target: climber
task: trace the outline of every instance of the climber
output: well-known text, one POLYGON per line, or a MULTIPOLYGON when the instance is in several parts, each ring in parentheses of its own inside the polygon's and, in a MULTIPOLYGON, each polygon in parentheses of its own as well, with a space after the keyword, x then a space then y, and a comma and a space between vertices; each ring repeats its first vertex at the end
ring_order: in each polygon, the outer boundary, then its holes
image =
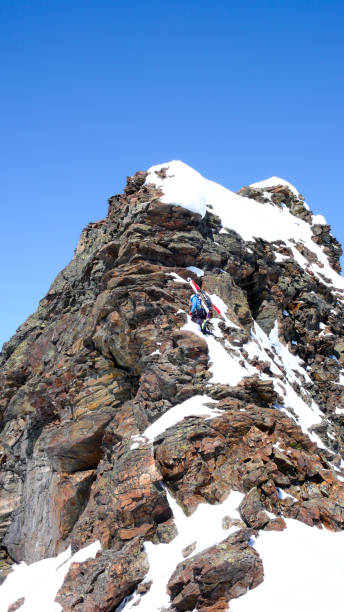
POLYGON ((209 333, 206 326, 207 320, 207 315, 206 311, 202 305, 202 302, 198 293, 192 295, 190 299, 191 305, 191 310, 188 312, 191 317, 192 321, 198 324, 203 334, 209 333))

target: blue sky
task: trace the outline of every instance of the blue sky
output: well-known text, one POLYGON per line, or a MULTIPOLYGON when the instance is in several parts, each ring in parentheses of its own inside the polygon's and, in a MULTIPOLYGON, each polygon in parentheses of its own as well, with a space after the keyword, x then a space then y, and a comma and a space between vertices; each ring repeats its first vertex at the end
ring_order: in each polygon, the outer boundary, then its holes
POLYGON ((108 197, 123 190, 126 175, 172 159, 181 159, 208 177, 233 190, 276 174, 296 184, 315 212, 324 214, 337 238, 343 243, 342 151, 344 139, 343 116, 343 28, 344 6, 343 1, 265 0, 235 2, 226 0, 0 0, 1 137, 0 141, 1 269, 0 347, 38 305, 58 271, 70 261, 83 226, 106 215, 108 197))

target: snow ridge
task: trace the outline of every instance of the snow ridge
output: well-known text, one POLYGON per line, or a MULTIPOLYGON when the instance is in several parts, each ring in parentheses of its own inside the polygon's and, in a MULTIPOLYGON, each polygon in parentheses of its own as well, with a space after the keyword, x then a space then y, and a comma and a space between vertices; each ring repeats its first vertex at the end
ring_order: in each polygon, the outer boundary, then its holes
POLYGON ((296 187, 289 182, 281 178, 274 176, 267 179, 257 182, 251 184, 250 186, 259 188, 274 187, 278 185, 282 185, 288 187, 293 194, 299 197, 300 193, 296 188, 296 187))
MULTIPOLYGON (((172 161, 167 163, 154 166, 149 169, 146 180, 146 184, 154 183, 163 193, 162 202, 168 204, 179 205, 199 214, 203 217, 208 210, 220 217, 224 232, 229 229, 237 232, 246 241, 253 241, 258 237, 270 242, 281 240, 291 249, 294 258, 301 267, 317 277, 322 284, 331 285, 340 289, 344 289, 344 278, 332 269, 322 247, 318 246, 312 239, 311 225, 305 221, 291 214, 287 207, 280 208, 271 203, 261 203, 249 198, 243 197, 216 183, 205 178, 198 172, 180 161, 172 161), (296 243, 301 243, 315 255, 318 263, 309 263, 296 247, 296 243), (330 284, 323 278, 329 279, 330 284)), ((283 184, 289 187, 295 195, 299 195, 297 189, 285 180, 273 177, 259 183, 255 183, 251 186, 268 187, 276 184, 283 184)), ((313 218, 313 223, 320 224, 327 223, 320 214, 313 218)))

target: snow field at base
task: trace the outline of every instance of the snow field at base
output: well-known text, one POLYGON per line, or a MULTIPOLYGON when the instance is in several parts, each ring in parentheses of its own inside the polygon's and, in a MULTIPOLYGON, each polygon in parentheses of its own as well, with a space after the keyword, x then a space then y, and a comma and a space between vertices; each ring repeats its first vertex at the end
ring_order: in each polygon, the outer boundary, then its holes
POLYGON ((171 507, 176 525, 178 534, 169 544, 163 544, 155 545, 150 542, 145 543, 150 569, 144 581, 153 583, 146 595, 135 595, 119 610, 127 612, 131 610, 142 612, 153 612, 158 611, 170 605, 170 599, 167 593, 166 588, 169 579, 179 563, 184 560, 182 551, 191 544, 196 543, 196 547, 190 557, 222 541, 238 528, 234 527, 227 530, 223 528, 222 521, 225 516, 230 516, 235 519, 240 519, 237 509, 243 498, 243 494, 233 490, 222 503, 217 505, 201 504, 191 516, 187 517, 171 495, 167 492, 168 501, 171 507))
POLYGON ((96 554, 101 548, 100 542, 97 541, 71 555, 71 549, 70 547, 56 557, 44 559, 30 565, 23 562, 13 566, 13 570, 8 576, 5 581, 0 587, 0 612, 6 612, 9 606, 15 602, 20 598, 25 597, 24 604, 17 609, 21 612, 62 612, 62 606, 54 601, 57 594, 62 585, 71 564, 75 562, 80 563, 90 558, 94 558, 96 554))
POLYGON ((254 545, 264 563, 264 579, 263 583, 243 596, 230 602, 230 612, 250 612, 254 611, 275 612, 303 612, 307 611, 318 612, 343 612, 343 593, 344 557, 342 553, 344 545, 344 532, 333 533, 324 529, 320 530, 315 527, 311 528, 298 521, 286 518, 287 529, 281 532, 261 532, 254 545))
MULTIPOLYGON (((163 193, 162 202, 168 204, 179 205, 203 216, 206 214, 207 208, 211 205, 211 212, 220 217, 224 229, 228 228, 236 231, 246 241, 253 241, 256 236, 270 242, 281 240, 292 250, 293 256, 301 267, 314 273, 320 282, 326 285, 333 284, 336 288, 344 289, 344 278, 332 269, 324 252, 312 239, 312 233, 310 224, 291 214, 287 207, 280 208, 276 205, 267 203, 263 204, 252 199, 241 196, 205 178, 195 170, 180 161, 172 161, 167 163, 154 166, 149 169, 146 180, 146 184, 154 183, 163 193), (294 246, 298 241, 302 243, 316 255, 323 268, 314 263, 310 264, 294 246), (168 167, 165 179, 155 173, 168 167), (326 282, 323 277, 329 278, 330 283, 326 282)), ((269 181, 277 181, 290 187, 295 195, 299 195, 297 190, 285 180, 276 177, 251 185, 259 187, 269 186, 269 181)), ((320 215, 314 217, 313 222, 321 223, 326 220, 320 215)))

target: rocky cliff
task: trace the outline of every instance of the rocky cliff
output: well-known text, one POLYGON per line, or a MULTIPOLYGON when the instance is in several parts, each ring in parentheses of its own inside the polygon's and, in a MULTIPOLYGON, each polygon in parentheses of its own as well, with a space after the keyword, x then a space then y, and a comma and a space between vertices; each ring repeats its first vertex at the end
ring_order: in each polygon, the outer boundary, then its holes
POLYGON ((14 561, 32 562, 57 555, 71 544, 73 552, 99 539, 102 548, 94 559, 72 565, 57 598, 64 612, 111 612, 119 606, 121 610, 211 611, 233 609, 235 600, 264 581, 264 561, 253 544, 265 531, 286 531, 290 520, 336 532, 344 529, 344 392, 343 277, 339 275, 342 250, 322 216, 314 216, 295 188, 279 178, 245 187, 236 195, 204 178, 180 162, 171 162, 128 177, 124 193, 110 198, 107 219, 86 226, 71 262, 58 276, 37 309, 1 352, 0 517, 0 565, 4 580, 14 561), (210 320, 211 335, 203 336, 188 314, 191 292, 188 276, 199 282, 222 312, 210 320))

